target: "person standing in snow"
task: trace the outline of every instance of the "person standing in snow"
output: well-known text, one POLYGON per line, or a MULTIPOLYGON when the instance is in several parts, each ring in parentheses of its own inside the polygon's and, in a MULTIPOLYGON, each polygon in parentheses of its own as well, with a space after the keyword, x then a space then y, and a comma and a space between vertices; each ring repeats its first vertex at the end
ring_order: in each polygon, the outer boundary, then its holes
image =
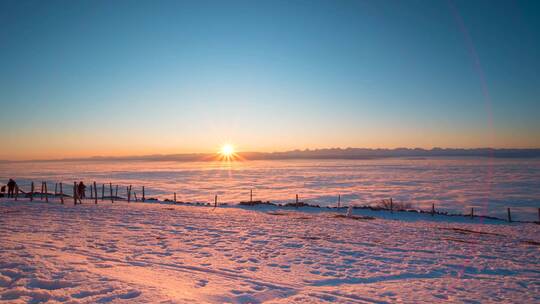
POLYGON ((16 185, 16 182, 12 179, 10 178, 7 184, 8 188, 8 198, 12 198, 14 197, 14 193, 16 185))
POLYGON ((79 199, 84 199, 85 197, 85 191, 86 187, 82 181, 80 181, 80 183, 78 185, 78 195, 79 199))

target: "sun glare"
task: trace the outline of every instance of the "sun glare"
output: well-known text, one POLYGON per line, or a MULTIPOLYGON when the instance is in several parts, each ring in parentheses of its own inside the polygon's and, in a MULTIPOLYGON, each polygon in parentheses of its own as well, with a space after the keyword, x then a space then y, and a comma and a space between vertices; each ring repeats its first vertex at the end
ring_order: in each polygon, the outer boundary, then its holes
POLYGON ((230 157, 231 156, 234 154, 234 147, 228 143, 221 148, 221 153, 222 155, 230 157))
POLYGON ((218 152, 216 156, 216 159, 225 162, 230 163, 234 161, 241 160, 243 160, 242 156, 237 152, 235 146, 231 144, 227 143, 222 145, 218 152))

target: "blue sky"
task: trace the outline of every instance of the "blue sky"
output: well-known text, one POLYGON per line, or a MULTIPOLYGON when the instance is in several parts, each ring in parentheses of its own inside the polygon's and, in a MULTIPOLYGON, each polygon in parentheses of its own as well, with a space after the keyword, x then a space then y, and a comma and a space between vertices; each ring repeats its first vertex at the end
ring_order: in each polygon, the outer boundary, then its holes
POLYGON ((4 139, 0 159, 49 158, 82 156, 198 152, 216 151, 224 142, 232 142, 239 150, 263 151, 331 147, 540 147, 540 60, 540 1, 524 1, 4 1, 0 2, 0 127, 4 139))

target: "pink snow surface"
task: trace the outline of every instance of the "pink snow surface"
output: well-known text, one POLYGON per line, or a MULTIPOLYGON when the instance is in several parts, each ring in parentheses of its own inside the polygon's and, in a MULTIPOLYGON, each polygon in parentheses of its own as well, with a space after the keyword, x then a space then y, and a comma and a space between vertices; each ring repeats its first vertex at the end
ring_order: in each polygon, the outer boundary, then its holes
POLYGON ((361 220, 338 218, 331 212, 307 213, 288 211, 269 212, 244 210, 239 208, 217 208, 156 204, 102 203, 95 205, 89 201, 82 205, 33 202, 0 201, 0 303, 321 303, 416 303, 420 302, 487 303, 540 303, 540 226, 533 224, 476 224, 429 221, 405 221, 385 219, 361 220))

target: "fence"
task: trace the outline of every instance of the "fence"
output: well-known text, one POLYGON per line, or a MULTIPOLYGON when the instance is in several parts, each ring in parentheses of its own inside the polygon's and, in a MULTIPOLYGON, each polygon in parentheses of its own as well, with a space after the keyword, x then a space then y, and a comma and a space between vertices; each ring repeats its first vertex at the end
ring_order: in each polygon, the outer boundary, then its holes
MULTIPOLYGON (((115 201, 139 202, 158 201, 156 198, 147 199, 146 196, 145 186, 141 186, 140 199, 137 197, 137 193, 131 185, 125 186, 125 197, 119 196, 119 185, 110 183, 97 184, 95 181, 88 187, 80 187, 78 183, 74 181, 71 194, 64 192, 64 185, 62 182, 54 184, 54 193, 48 192, 48 182, 44 181, 41 182, 40 191, 36 191, 33 180, 30 184, 30 191, 25 192, 16 184, 13 198, 17 202, 22 194, 32 202, 37 196, 42 201, 49 202, 49 199, 54 199, 59 198, 60 204, 65 204, 65 199, 71 199, 74 205, 82 204, 83 199, 88 199, 96 204, 100 202, 110 201, 113 205, 115 201), (85 196, 88 188, 90 197, 85 196), (98 188, 100 191, 101 196, 98 196, 98 188), (105 195, 107 191, 109 195, 105 195)), ((360 206, 354 206, 354 208, 363 208, 375 210, 387 210, 392 213, 395 211, 411 211, 423 213, 428 213, 432 216, 439 215, 449 215, 448 212, 437 211, 434 202, 429 211, 412 209, 410 205, 402 202, 395 203, 393 198, 378 200, 376 207, 371 204, 360 206)), ((311 205, 301 201, 299 195, 295 193, 294 203, 277 204, 278 206, 292 207, 296 208, 305 206, 320 207, 319 205, 311 205)), ((253 189, 249 189, 249 200, 239 202, 240 205, 253 205, 264 204, 277 205, 268 201, 253 200, 253 189)), ((498 218, 482 215, 475 215, 474 207, 471 207, 469 214, 451 214, 453 215, 466 216, 472 219, 476 217, 483 218, 498 218)), ((342 203, 342 198, 341 194, 336 194, 336 201, 337 208, 346 208, 342 203)), ((505 220, 512 223, 512 212, 510 207, 507 207, 505 220)), ((168 202, 178 203, 177 198, 177 193, 173 192, 173 199, 164 199, 168 202)), ((217 193, 214 197, 214 208, 219 206, 217 193)), ((540 208, 538 208, 538 223, 540 223, 540 208)))

